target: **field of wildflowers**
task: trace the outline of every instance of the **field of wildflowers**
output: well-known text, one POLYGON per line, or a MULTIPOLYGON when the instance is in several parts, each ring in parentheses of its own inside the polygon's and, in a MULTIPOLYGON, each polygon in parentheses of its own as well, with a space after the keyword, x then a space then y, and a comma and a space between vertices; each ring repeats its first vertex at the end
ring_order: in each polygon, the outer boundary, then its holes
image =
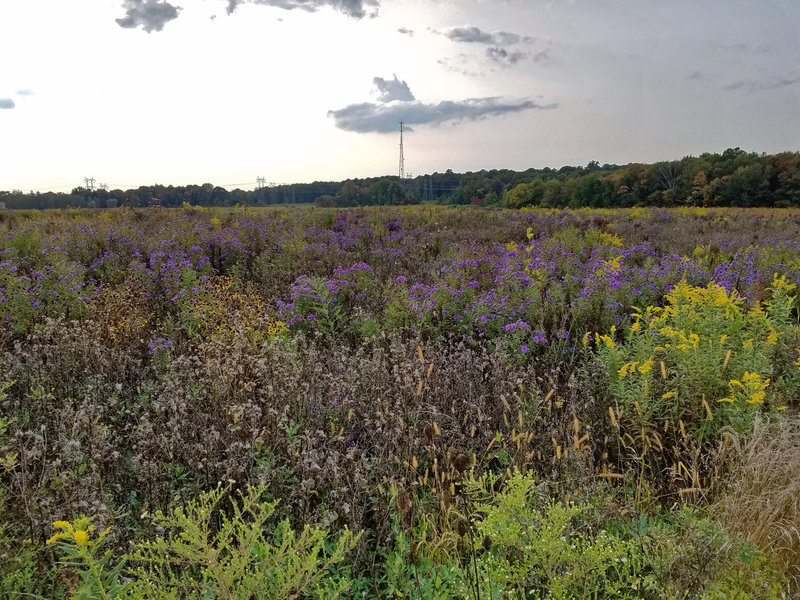
POLYGON ((321 208, 184 208, 0 212, 0 598, 783 598, 800 592, 800 452, 800 328, 797 297, 800 280, 800 211, 755 209, 495 210, 430 206, 338 210, 321 208))

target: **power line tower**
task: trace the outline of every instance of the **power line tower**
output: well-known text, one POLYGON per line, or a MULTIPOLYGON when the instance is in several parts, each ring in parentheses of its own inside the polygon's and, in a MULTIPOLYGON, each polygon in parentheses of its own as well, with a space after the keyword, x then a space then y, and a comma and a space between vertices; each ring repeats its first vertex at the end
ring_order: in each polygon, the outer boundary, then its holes
POLYGON ((403 134, 403 122, 401 119, 400 126, 400 142, 399 165, 399 179, 402 184, 405 177, 404 162, 403 134))
POLYGON ((259 203, 263 205, 264 203, 264 189, 266 186, 266 179, 263 177, 257 177, 257 185, 256 190, 258 191, 259 203))
POLYGON ((88 190, 92 191, 94 190, 95 178, 84 178, 85 186, 88 190))

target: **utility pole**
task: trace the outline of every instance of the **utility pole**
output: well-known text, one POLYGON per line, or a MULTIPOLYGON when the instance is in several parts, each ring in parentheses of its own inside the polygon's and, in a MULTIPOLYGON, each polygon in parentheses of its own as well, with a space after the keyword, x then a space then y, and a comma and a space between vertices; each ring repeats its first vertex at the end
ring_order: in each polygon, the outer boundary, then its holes
POLYGON ((400 124, 400 143, 399 166, 399 179, 402 185, 405 176, 404 169, 404 159, 403 136, 403 122, 401 119, 400 124))

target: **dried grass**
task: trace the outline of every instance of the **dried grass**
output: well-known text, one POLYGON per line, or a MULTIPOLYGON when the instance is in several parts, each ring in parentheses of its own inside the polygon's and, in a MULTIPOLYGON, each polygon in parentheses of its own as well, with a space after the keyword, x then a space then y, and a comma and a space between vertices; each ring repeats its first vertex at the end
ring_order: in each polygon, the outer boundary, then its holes
POLYGON ((723 509, 722 518, 729 531, 739 534, 769 555, 775 556, 779 560, 786 575, 793 580, 795 589, 800 587, 800 416, 794 415, 771 422, 757 422, 751 435, 733 439, 732 450, 738 458, 729 479, 730 487, 721 504, 723 509))

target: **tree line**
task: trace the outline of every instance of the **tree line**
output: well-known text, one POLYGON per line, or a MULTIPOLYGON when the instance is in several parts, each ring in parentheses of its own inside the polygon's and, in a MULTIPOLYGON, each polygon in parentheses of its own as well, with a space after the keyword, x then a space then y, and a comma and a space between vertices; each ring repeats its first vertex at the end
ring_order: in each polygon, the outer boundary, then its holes
POLYGON ((739 147, 726 149, 722 154, 709 153, 649 164, 601 165, 594 160, 584 167, 569 166, 518 171, 503 169, 484 170, 459 174, 449 170, 402 180, 395 176, 271 186, 252 190, 228 189, 210 184, 178 186, 151 185, 129 190, 76 187, 70 193, 0 191, 0 208, 17 209, 142 207, 153 206, 176 207, 185 203, 202 206, 305 204, 333 207, 416 204, 422 202, 500 206, 510 208, 532 207, 569 208, 587 207, 604 208, 640 206, 738 206, 785 207, 800 206, 800 153, 788 152, 769 155, 743 151, 739 147))

